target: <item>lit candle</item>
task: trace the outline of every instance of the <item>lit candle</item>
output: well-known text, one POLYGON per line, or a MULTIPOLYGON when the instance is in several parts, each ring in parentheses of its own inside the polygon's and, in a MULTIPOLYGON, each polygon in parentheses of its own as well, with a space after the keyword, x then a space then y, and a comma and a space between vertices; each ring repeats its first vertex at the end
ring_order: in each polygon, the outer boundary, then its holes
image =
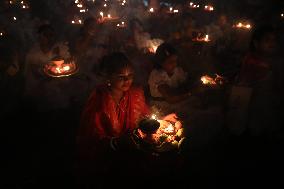
POLYGON ((150 12, 154 12, 154 8, 150 8, 149 11, 150 12))
POLYGON ((104 4, 104 7, 107 7, 107 4, 104 4))
POLYGON ((247 23, 248 24, 245 24, 241 22, 237 23, 239 24, 233 25, 233 27, 241 29, 251 29, 252 25, 251 27, 251 24, 247 23))
POLYGON ((70 66, 67 65, 63 67, 63 70, 66 71, 70 70, 70 66))
POLYGON ((106 16, 109 18, 111 18, 111 15, 109 14, 106 16))
POLYGON ((61 73, 61 71, 59 67, 56 67, 56 69, 57 73, 61 73))
POLYGON ((180 12, 177 10, 172 11, 175 13, 176 13, 180 12))
POLYGON ((157 120, 157 117, 154 113, 151 117, 151 119, 157 120))
POLYGON ((213 11, 214 9, 214 7, 209 5, 205 5, 204 10, 207 11, 213 11))
POLYGON ((204 38, 205 41, 209 41, 209 35, 207 33, 205 36, 205 40, 204 38))
POLYGON ((79 24, 83 24, 82 23, 81 19, 78 20, 79 24))
POLYGON ((75 24, 75 21, 73 20, 70 22, 73 24, 75 24))
POLYGON ((100 12, 100 15, 103 19, 103 14, 104 16, 103 12, 100 12))
POLYGON ((15 17, 13 17, 13 20, 16 21, 18 19, 15 17))

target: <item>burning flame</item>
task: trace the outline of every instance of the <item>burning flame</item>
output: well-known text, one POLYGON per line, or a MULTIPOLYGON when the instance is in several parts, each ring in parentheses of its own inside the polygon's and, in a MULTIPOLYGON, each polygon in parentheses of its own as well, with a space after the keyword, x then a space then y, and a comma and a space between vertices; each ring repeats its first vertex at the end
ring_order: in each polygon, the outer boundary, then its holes
POLYGON ((204 76, 203 77, 202 75, 201 80, 204 85, 209 85, 207 84, 212 85, 216 85, 217 84, 214 79, 210 77, 207 75, 204 76))
POLYGON ((241 22, 240 22, 235 25, 233 25, 233 27, 243 29, 251 29, 251 25, 249 23, 245 24, 241 22))
POLYGON ((214 11, 214 7, 210 5, 205 5, 204 10, 207 11, 214 11))
POLYGON ((150 8, 149 11, 149 12, 153 13, 154 12, 154 8, 150 8))
POLYGON ((190 2, 190 8, 196 9, 194 8, 199 8, 201 6, 199 4, 195 4, 192 2, 190 2))
POLYGON ((175 128, 170 122, 166 128, 165 127, 163 131, 166 133, 173 133, 175 130, 175 128))
POLYGON ((194 39, 193 40, 193 41, 204 42, 210 42, 211 41, 208 34, 207 33, 204 37, 200 37, 203 35, 199 33, 197 37, 194 39))
POLYGON ((223 84, 224 78, 221 76, 217 74, 215 74, 216 76, 217 77, 213 78, 207 75, 201 77, 201 80, 204 85, 210 85, 223 84))
POLYGON ((151 117, 151 119, 158 120, 157 117, 157 115, 153 114, 151 117))

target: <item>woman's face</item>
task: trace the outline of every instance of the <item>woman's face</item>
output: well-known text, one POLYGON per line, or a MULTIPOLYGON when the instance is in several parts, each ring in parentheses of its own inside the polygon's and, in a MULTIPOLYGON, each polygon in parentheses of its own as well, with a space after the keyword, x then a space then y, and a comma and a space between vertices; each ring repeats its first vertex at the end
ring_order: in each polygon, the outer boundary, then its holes
POLYGON ((112 75, 110 82, 112 88, 117 90, 125 92, 129 90, 133 82, 134 74, 133 69, 129 67, 125 67, 127 68, 124 68, 120 71, 117 73, 112 75))
POLYGON ((177 63, 177 57, 178 59, 177 55, 172 55, 168 57, 163 64, 162 67, 168 74, 173 74, 174 72, 175 67, 176 69, 177 63))

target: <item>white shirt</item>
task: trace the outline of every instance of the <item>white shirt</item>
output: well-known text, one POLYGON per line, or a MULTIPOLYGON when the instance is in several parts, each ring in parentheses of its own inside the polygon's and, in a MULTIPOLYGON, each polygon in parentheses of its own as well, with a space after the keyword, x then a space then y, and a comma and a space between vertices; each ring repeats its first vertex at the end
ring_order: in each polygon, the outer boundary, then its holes
POLYGON ((162 94, 159 92, 158 87, 159 86, 163 84, 165 84, 171 87, 175 88, 177 87, 185 81, 187 77, 187 73, 183 71, 183 69, 179 67, 176 67, 174 71, 174 73, 170 78, 166 71, 165 71, 161 69, 161 70, 154 69, 151 73, 149 77, 148 83, 150 88, 150 92, 152 97, 162 97, 162 94))

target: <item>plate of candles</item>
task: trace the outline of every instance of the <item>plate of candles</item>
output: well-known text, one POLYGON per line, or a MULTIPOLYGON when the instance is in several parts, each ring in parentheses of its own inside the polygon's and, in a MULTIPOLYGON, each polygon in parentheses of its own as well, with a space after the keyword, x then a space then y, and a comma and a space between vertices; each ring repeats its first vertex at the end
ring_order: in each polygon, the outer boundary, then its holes
POLYGON ((48 64, 44 65, 43 70, 45 74, 51 77, 67 77, 73 75, 79 71, 78 66, 74 63, 76 62, 72 61, 65 63, 63 59, 54 59, 47 63, 48 64))
POLYGON ((181 145, 185 138, 184 135, 184 130, 180 121, 173 123, 164 120, 152 119, 156 117, 151 116, 153 117, 150 118, 141 120, 138 125, 138 128, 135 129, 133 133, 133 139, 138 149, 148 152, 155 153, 160 153, 172 151, 178 151, 181 145))

